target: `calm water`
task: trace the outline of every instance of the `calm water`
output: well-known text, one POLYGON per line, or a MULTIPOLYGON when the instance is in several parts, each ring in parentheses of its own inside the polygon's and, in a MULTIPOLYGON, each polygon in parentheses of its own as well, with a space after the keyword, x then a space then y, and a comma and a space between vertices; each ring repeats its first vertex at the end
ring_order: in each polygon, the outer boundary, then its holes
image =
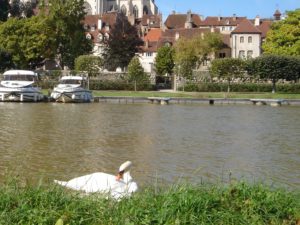
POLYGON ((32 181, 42 178, 47 180, 58 179, 64 180, 97 171, 116 173, 120 164, 127 160, 133 161, 134 165, 132 172, 134 179, 140 184, 146 184, 150 182, 161 181, 174 183, 181 179, 187 179, 196 183, 202 180, 215 182, 228 181, 229 177, 247 179, 251 181, 262 180, 295 188, 300 188, 300 107, 241 106, 177 105, 164 106, 153 104, 115 104, 105 103, 83 104, 66 104, 44 103, 32 104, 0 103, 0 181, 4 179, 5 174, 17 174, 22 178, 32 181))

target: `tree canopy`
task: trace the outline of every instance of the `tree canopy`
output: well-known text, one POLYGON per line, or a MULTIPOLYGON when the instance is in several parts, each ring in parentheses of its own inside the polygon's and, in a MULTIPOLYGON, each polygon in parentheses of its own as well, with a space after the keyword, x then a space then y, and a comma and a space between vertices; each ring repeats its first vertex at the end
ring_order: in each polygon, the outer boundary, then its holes
POLYGON ((157 55, 155 59, 155 65, 156 71, 158 75, 172 74, 173 73, 174 63, 174 54, 175 52, 173 48, 169 46, 164 46, 160 48, 159 48, 157 52, 157 55))
POLYGON ((217 50, 221 49, 223 43, 220 34, 214 33, 205 33, 205 34, 197 36, 193 38, 189 39, 185 38, 181 38, 176 42, 175 47, 175 59, 176 69, 179 74, 184 77, 190 78, 192 74, 192 70, 194 69, 204 61, 208 59, 210 55, 213 55, 217 50))
POLYGON ((48 21, 48 25, 53 33, 52 37, 54 42, 53 49, 60 60, 61 66, 68 66, 69 68, 73 68, 75 59, 79 56, 89 53, 92 49, 92 45, 91 41, 87 40, 85 36, 85 32, 83 26, 81 22, 84 18, 85 14, 84 9, 84 0, 67 0, 63 1, 59 0, 52 0, 49 10, 48 21))
POLYGON ((139 38, 137 30, 134 26, 130 24, 126 16, 122 13, 118 14, 115 25, 112 28, 110 32, 110 36, 107 41, 107 45, 105 49, 103 54, 105 62, 105 67, 109 70, 114 70, 118 67, 124 68, 128 66, 129 63, 138 51, 139 46, 143 44, 142 40, 139 38))
POLYGON ((210 68, 210 72, 212 76, 216 76, 217 77, 226 79, 228 83, 228 93, 230 90, 230 82, 235 78, 244 76, 245 72, 245 67, 246 65, 244 60, 237 58, 219 58, 214 60, 213 60, 210 68))
POLYGON ((80 56, 75 59, 75 70, 81 71, 85 71, 87 72, 89 76, 95 76, 100 73, 99 72, 102 66, 103 66, 103 62, 102 58, 98 56, 88 55, 84 55, 80 56))
POLYGON ((268 54, 269 55, 263 55, 251 60, 248 72, 251 75, 256 76, 262 79, 268 79, 272 80, 273 86, 273 94, 276 90, 276 82, 280 79, 291 80, 295 80, 299 79, 300 73, 300 58, 298 57, 284 56, 268 54))
POLYGON ((287 18, 281 21, 275 22, 273 24, 270 31, 268 32, 266 40, 263 45, 263 49, 265 53, 284 55, 300 55, 300 9, 296 9, 295 11, 289 11, 287 14, 287 18))

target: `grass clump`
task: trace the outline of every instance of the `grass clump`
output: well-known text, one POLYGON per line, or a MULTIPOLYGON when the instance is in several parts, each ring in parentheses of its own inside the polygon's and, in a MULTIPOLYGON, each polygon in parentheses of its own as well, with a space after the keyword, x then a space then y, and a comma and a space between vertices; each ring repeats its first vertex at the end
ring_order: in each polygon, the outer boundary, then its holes
POLYGON ((181 184, 173 187, 157 189, 153 187, 143 188, 130 198, 119 201, 104 198, 98 195, 85 196, 54 185, 42 186, 28 186, 22 187, 16 183, 4 185, 0 189, 0 224, 54 224, 58 221, 62 224, 125 224, 206 224, 300 224, 300 204, 299 193, 280 189, 273 189, 262 184, 251 185, 241 182, 227 186, 203 185, 194 186, 181 184))

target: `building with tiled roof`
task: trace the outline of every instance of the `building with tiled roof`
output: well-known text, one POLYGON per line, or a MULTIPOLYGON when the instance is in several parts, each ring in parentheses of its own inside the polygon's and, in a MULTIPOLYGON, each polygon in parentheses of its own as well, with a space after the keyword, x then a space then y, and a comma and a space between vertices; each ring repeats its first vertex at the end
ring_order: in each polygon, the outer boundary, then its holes
POLYGON ((176 14, 174 11, 174 13, 169 15, 166 20, 164 24, 167 30, 168 29, 172 29, 191 28, 195 28, 200 26, 201 20, 200 16, 196 14, 194 14, 190 11, 186 14, 176 14))
POLYGON ((231 16, 233 17, 224 17, 218 16, 220 17, 214 16, 210 16, 206 17, 203 21, 202 20, 199 26, 201 28, 205 28, 212 27, 220 29, 220 32, 226 34, 230 34, 242 20, 246 19, 246 17, 238 17, 235 15, 231 16))
POLYGON ((92 40, 94 46, 93 47, 93 54, 96 55, 101 55, 106 44, 106 41, 109 39, 111 27, 112 28, 116 22, 118 16, 118 12, 109 12, 111 13, 106 13, 101 16, 99 15, 87 15, 84 20, 83 23, 84 28, 86 33, 86 38, 92 40))

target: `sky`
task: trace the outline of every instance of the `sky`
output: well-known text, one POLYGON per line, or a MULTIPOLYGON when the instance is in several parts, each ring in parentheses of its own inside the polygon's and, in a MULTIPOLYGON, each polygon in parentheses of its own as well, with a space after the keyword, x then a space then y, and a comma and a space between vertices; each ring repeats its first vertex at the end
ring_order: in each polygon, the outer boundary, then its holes
POLYGON ((163 15, 164 21, 170 13, 171 14, 173 10, 179 13, 186 13, 189 9, 194 13, 199 14, 205 17, 210 16, 232 16, 234 13, 238 16, 245 16, 250 19, 255 18, 258 14, 262 18, 268 18, 272 17, 277 8, 282 13, 289 10, 294 10, 300 7, 300 0, 155 0, 156 5, 158 6, 159 10, 163 15))

